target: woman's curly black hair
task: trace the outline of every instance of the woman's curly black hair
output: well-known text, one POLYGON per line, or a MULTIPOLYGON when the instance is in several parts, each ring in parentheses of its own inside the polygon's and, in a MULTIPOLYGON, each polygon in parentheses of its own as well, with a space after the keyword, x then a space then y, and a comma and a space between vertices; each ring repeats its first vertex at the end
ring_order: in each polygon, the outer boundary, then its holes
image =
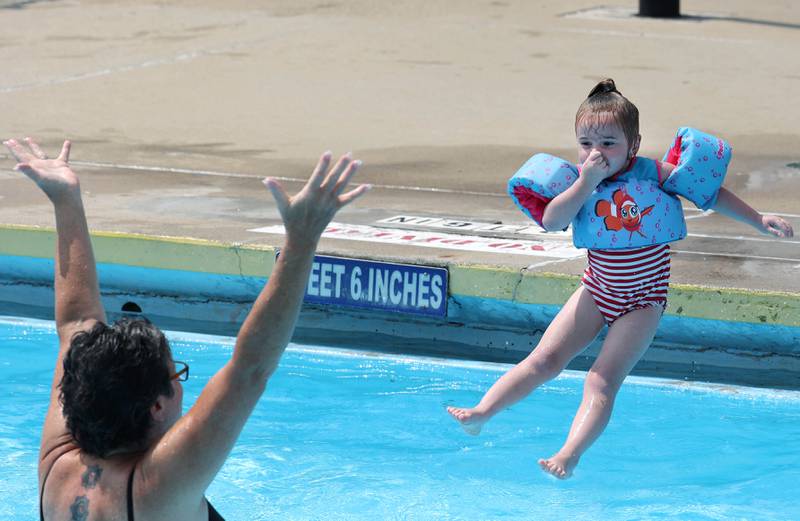
POLYGON ((171 352, 164 334, 145 318, 123 318, 111 325, 99 322, 89 330, 75 334, 63 362, 64 373, 60 385, 60 400, 68 429, 79 447, 88 454, 105 458, 113 449, 140 449, 152 421, 150 410, 160 395, 172 396, 173 390, 170 379, 171 352))

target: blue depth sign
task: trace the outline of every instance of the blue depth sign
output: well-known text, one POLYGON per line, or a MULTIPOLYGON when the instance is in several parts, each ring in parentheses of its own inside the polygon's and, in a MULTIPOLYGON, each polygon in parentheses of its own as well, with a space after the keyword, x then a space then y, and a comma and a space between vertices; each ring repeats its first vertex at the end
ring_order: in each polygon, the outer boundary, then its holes
POLYGON ((448 289, 447 269, 440 268, 361 260, 327 256, 315 256, 306 291, 305 302, 319 304, 347 306, 444 317, 446 313, 448 289))

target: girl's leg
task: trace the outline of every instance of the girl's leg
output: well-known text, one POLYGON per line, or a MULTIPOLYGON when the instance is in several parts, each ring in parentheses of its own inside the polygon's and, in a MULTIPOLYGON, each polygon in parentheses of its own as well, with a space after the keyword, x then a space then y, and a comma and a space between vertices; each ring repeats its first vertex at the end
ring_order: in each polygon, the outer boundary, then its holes
POLYGON ((574 419, 567 439, 563 447, 554 455, 547 459, 540 459, 539 463, 543 470, 561 479, 570 477, 581 456, 604 430, 610 418, 616 395, 623 381, 652 342, 662 313, 662 308, 648 307, 629 312, 616 320, 611 326, 598 357, 586 377, 582 402, 574 419))
POLYGON ((505 374, 492 386, 477 405, 471 408, 448 407, 448 411, 462 426, 468 434, 479 435, 482 425, 498 412, 524 398, 538 386, 558 375, 569 362, 592 342, 604 324, 604 320, 590 294, 584 287, 580 286, 561 309, 546 330, 537 346, 526 358, 505 374))

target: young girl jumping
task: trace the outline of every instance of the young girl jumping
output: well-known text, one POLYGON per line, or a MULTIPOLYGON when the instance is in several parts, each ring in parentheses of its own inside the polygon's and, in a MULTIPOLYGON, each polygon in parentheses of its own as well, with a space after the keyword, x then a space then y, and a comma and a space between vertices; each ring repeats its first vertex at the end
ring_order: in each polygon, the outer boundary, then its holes
POLYGON ((588 249, 588 263, 579 286, 548 327, 534 350, 522 361, 501 377, 473 408, 448 407, 448 411, 469 434, 476 435, 491 417, 527 396, 540 385, 556 377, 574 357, 583 351, 595 338, 605 324, 609 327, 599 355, 586 376, 582 400, 563 447, 552 456, 538 461, 543 470, 562 480, 570 477, 581 456, 606 428, 621 384, 653 340, 666 305, 670 270, 669 243, 686 236, 686 227, 678 193, 705 210, 710 209, 750 225, 762 232, 784 238, 793 236, 792 226, 778 216, 760 214, 721 185, 730 159, 730 147, 721 140, 690 128, 681 128, 670 151, 662 162, 636 156, 640 143, 638 109, 616 89, 613 79, 604 80, 595 86, 577 111, 575 126, 578 148, 578 166, 546 154, 535 154, 509 182, 509 192, 517 205, 546 230, 562 230, 572 223, 575 246, 588 249))

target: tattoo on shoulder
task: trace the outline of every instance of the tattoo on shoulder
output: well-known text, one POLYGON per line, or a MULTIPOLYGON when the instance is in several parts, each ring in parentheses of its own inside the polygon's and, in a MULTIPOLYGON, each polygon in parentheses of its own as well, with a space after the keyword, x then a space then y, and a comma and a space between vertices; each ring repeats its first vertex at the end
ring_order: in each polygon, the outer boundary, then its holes
POLYGON ((101 477, 103 470, 99 465, 89 465, 82 477, 82 486, 85 488, 94 488, 97 484, 101 477))
POLYGON ((78 496, 70 507, 71 515, 70 521, 84 521, 88 518, 89 508, 89 499, 85 496, 78 496))

